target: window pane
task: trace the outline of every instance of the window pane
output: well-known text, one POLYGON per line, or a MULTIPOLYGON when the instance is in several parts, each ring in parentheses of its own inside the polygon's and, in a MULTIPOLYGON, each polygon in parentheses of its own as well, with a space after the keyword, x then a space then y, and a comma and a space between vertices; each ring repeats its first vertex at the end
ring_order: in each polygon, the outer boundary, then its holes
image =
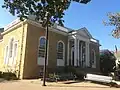
POLYGON ((42 51, 39 51, 39 56, 37 57, 44 57, 45 56, 44 53, 46 52, 42 51))
POLYGON ((92 51, 92 63, 94 63, 95 57, 95 53, 93 49, 92 51))
POLYGON ((13 43, 14 39, 11 39, 10 44, 10 48, 9 57, 12 57, 13 49, 13 43))
POLYGON ((44 53, 45 55, 45 38, 41 38, 39 44, 39 46, 38 50, 39 48, 38 53, 38 57, 45 57, 44 53))
POLYGON ((63 59, 63 53, 57 53, 57 59, 63 59))
POLYGON ((8 54, 8 46, 6 46, 5 55, 5 59, 4 64, 7 64, 7 60, 8 54))
POLYGON ((57 59, 63 59, 63 43, 61 42, 59 42, 57 46, 57 59))
POLYGON ((14 57, 16 57, 17 53, 17 42, 14 46, 14 57))
POLYGON ((44 47, 45 45, 45 38, 41 38, 40 41, 40 47, 44 47))

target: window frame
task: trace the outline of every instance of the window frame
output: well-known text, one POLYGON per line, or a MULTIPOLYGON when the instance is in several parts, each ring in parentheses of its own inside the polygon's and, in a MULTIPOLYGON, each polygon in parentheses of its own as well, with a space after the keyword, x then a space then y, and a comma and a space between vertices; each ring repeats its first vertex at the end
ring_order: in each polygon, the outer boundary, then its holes
POLYGON ((92 61, 91 60, 92 68, 96 68, 96 51, 94 49, 92 49, 92 54, 91 55, 92 55, 92 61), (93 56, 92 54, 94 54, 93 56), (93 57, 94 56, 94 57, 93 57))
POLYGON ((43 58, 45 58, 45 48, 43 49, 44 48, 40 48, 40 40, 43 38, 46 40, 45 36, 41 36, 39 39, 38 50, 38 57, 43 58), (40 50, 43 51, 44 49, 44 57, 40 56, 39 55, 40 50))
POLYGON ((9 52, 8 53, 9 49, 8 44, 6 47, 5 45, 4 57, 4 64, 7 65, 8 64, 8 60, 9 52))
POLYGON ((57 66, 65 66, 65 43, 61 40, 60 39, 57 43, 57 57, 56 55, 57 59, 57 66), (58 48, 58 44, 61 43, 63 44, 63 52, 60 52, 59 53, 63 53, 63 54, 62 57, 63 55, 62 59, 58 58, 58 50, 59 51, 58 48))
POLYGON ((14 49, 13 51, 14 47, 14 39, 13 36, 10 40, 9 47, 9 58, 12 58, 13 56, 14 49), (11 48, 11 46, 12 46, 12 47, 11 48))
POLYGON ((18 42, 16 40, 13 45, 13 65, 17 64, 16 63, 17 58, 18 46, 18 42), (15 52, 15 45, 17 45, 16 50, 15 52))
MULTIPOLYGON (((42 65, 43 66, 44 65, 45 55, 45 48, 44 51, 44 57, 40 57, 39 54, 40 49, 39 48, 40 46, 40 42, 41 38, 45 38, 46 41, 46 37, 45 36, 41 36, 39 39, 38 43, 38 47, 37 58, 37 63, 38 65, 42 65)), ((48 53, 47 56, 47 64, 45 65, 48 65, 48 60, 49 52, 48 54, 49 50, 49 40, 48 42, 48 46, 47 50, 48 48, 47 53, 48 53)), ((46 44, 45 43, 45 45, 46 45, 46 44)))

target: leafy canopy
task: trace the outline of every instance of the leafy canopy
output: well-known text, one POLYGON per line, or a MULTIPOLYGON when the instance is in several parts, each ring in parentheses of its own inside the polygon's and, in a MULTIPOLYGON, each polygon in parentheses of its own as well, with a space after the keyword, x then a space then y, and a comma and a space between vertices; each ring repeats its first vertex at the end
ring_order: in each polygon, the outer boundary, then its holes
POLYGON ((115 28, 116 29, 112 30, 112 36, 116 38, 120 38, 120 13, 108 13, 107 17, 108 15, 108 22, 104 22, 105 25, 110 26, 115 26, 115 28))
POLYGON ((39 21, 44 21, 44 20, 46 17, 46 13, 48 13, 48 21, 51 26, 51 23, 56 23, 56 21, 59 25, 63 25, 64 20, 62 19, 64 15, 64 11, 69 8, 70 5, 72 1, 74 1, 80 3, 86 4, 92 0, 4 0, 4 5, 1 7, 8 9, 11 14, 13 15, 17 15, 22 21, 24 18, 28 18, 29 15, 33 15, 36 16, 36 20, 39 21))

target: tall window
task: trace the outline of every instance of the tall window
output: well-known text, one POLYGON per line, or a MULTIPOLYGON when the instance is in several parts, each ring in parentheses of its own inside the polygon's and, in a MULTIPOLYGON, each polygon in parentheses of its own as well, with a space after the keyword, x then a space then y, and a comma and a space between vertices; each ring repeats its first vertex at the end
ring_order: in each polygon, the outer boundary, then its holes
POLYGON ((15 43, 14 46, 14 57, 16 57, 17 53, 17 43, 15 43))
POLYGON ((63 42, 58 42, 57 47, 57 59, 63 59, 64 55, 63 57, 64 53, 64 46, 63 42))
POLYGON ((4 58, 4 64, 7 64, 8 62, 8 46, 6 46, 5 51, 4 55, 5 53, 4 58))
POLYGON ((14 43, 14 47, 13 58, 13 63, 15 66, 16 62, 17 52, 17 43, 14 43))
POLYGON ((13 53, 13 45, 14 39, 12 38, 10 42, 10 47, 9 51, 10 49, 9 54, 10 59, 11 58, 13 53))
POLYGON ((39 44, 39 48, 38 57, 43 57, 44 59, 45 55, 45 38, 43 37, 41 38, 40 39, 39 44))
POLYGON ((95 52, 95 50, 92 50, 92 55, 91 53, 92 59, 91 57, 92 63, 93 65, 95 62, 96 57, 95 52))

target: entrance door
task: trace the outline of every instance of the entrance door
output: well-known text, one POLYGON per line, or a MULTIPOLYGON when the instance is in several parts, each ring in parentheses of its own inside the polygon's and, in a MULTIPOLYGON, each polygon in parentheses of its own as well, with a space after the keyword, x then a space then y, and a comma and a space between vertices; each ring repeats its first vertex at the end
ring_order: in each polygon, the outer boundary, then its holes
POLYGON ((71 65, 74 66, 74 47, 72 47, 71 50, 71 65))

